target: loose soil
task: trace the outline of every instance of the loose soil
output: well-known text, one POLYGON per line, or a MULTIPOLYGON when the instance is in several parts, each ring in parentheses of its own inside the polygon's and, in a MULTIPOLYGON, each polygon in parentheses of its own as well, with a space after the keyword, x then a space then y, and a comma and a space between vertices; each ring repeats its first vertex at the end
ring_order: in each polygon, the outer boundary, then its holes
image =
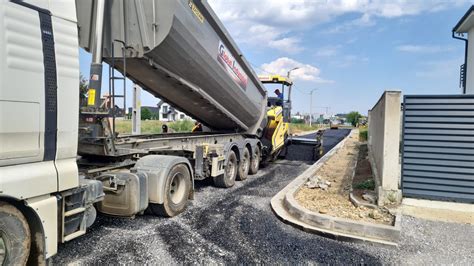
POLYGON ((381 224, 393 224, 394 217, 385 209, 381 208, 372 209, 361 206, 361 207, 354 206, 349 199, 349 195, 352 187, 352 173, 357 160, 360 158, 359 153, 361 144, 358 139, 358 134, 351 134, 343 147, 340 148, 314 175, 331 183, 327 190, 323 190, 319 188, 310 189, 303 185, 295 196, 296 200, 304 207, 312 211, 336 217, 381 224))
POLYGON ((357 166, 353 179, 352 184, 353 189, 352 193, 360 202, 369 203, 362 198, 363 193, 375 193, 374 189, 370 189, 358 188, 359 184, 370 182, 374 182, 373 175, 369 159, 368 158, 368 148, 366 143, 361 143, 359 146, 359 152, 357 166))

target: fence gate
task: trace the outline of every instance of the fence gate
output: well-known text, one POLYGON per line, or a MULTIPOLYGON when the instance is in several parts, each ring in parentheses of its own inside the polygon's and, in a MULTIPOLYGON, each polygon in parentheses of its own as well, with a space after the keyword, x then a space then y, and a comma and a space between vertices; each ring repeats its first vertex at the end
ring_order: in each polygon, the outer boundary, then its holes
POLYGON ((404 100, 403 134, 402 175, 402 187, 403 195, 409 197, 454 201, 474 203, 474 95, 405 95, 404 100))

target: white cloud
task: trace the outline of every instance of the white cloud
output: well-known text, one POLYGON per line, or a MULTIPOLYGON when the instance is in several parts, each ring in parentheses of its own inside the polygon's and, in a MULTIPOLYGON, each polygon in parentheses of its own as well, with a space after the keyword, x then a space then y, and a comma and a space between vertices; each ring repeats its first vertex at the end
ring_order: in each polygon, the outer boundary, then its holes
POLYGON ((443 52, 452 51, 454 48, 450 46, 428 45, 412 45, 408 44, 406 45, 400 45, 396 47, 397 50, 402 52, 415 53, 438 53, 443 52))
POLYGON ((301 39, 295 36, 289 37, 285 35, 289 32, 280 30, 275 27, 267 25, 261 24, 257 24, 251 25, 246 21, 235 21, 232 26, 229 30, 231 30, 231 35, 235 37, 239 43, 244 43, 253 45, 259 47, 268 47, 285 52, 290 54, 299 52, 304 48, 300 45, 301 39))
POLYGON ((337 33, 346 32, 355 28, 364 27, 370 27, 375 25, 376 24, 374 20, 370 14, 366 13, 360 17, 360 18, 346 22, 328 29, 324 32, 329 33, 337 33))
POLYGON ((331 63, 337 67, 344 68, 349 67, 355 65, 359 65, 367 63, 369 60, 369 58, 364 56, 354 55, 351 54, 347 55, 341 56, 338 58, 339 59, 332 62, 334 63, 331 63))
POLYGON ((320 83, 332 83, 333 81, 322 79, 320 76, 320 69, 314 66, 307 64, 302 63, 287 57, 281 57, 269 63, 262 64, 261 69, 264 73, 260 74, 277 74, 281 75, 286 76, 288 71, 295 68, 299 68, 291 72, 291 79, 296 80, 310 81, 320 83))
POLYGON ((303 49, 300 45, 300 39, 295 37, 286 37, 279 39, 275 40, 271 40, 268 42, 268 46, 291 54, 299 52, 303 50, 303 49))
POLYGON ((450 79, 455 79, 459 77, 459 67, 462 62, 463 58, 456 58, 454 59, 450 59, 424 62, 420 64, 419 71, 415 72, 416 77, 435 79, 443 80, 450 79))
POLYGON ((469 2, 469 0, 433 0, 429 1, 413 0, 337 0, 330 1, 316 0, 257 0, 209 0, 210 5, 229 30, 231 34, 238 42, 251 44, 257 47, 268 47, 285 52, 296 53, 303 50, 300 39, 297 33, 306 30, 322 23, 329 22, 342 15, 351 14, 360 16, 354 20, 344 22, 327 31, 334 33, 343 32, 356 27, 364 27, 376 25, 376 18, 393 18, 416 15, 425 12, 436 12, 457 5, 469 2))
POLYGON ((319 48, 317 48, 317 52, 315 54, 316 56, 321 57, 331 57, 339 54, 341 52, 339 51, 342 46, 343 45, 334 45, 332 46, 326 46, 319 48))

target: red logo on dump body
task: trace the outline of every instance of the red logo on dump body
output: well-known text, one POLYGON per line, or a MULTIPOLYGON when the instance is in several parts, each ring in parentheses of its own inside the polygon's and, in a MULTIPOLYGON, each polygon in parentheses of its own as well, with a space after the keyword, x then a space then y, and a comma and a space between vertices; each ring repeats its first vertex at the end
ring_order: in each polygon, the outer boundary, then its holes
POLYGON ((235 59, 221 41, 219 42, 218 53, 218 60, 221 64, 226 70, 229 74, 241 87, 241 88, 245 90, 247 86, 248 81, 248 77, 247 76, 243 71, 239 64, 237 63, 235 59))

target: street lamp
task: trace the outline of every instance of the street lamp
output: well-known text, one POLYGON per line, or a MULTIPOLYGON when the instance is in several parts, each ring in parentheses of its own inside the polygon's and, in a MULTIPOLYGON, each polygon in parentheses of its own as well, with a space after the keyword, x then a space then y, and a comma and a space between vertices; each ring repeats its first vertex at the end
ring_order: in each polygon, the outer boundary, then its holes
POLYGON ((318 89, 312 89, 309 94, 310 94, 310 117, 309 124, 311 128, 312 125, 312 112, 313 96, 313 92, 317 90, 318 89))
POLYGON ((291 72, 295 70, 300 69, 300 67, 294 67, 294 68, 288 71, 287 73, 287 77, 289 80, 291 72))
MULTIPOLYGON (((287 106, 287 118, 290 122, 291 120, 291 95, 292 87, 293 83, 291 83, 288 88, 287 106)), ((294 68, 288 71, 287 73, 287 77, 288 81, 290 80, 290 76, 292 71, 299 69, 299 67, 294 67, 294 68)), ((283 86, 282 89, 283 90, 284 90, 283 86)))

